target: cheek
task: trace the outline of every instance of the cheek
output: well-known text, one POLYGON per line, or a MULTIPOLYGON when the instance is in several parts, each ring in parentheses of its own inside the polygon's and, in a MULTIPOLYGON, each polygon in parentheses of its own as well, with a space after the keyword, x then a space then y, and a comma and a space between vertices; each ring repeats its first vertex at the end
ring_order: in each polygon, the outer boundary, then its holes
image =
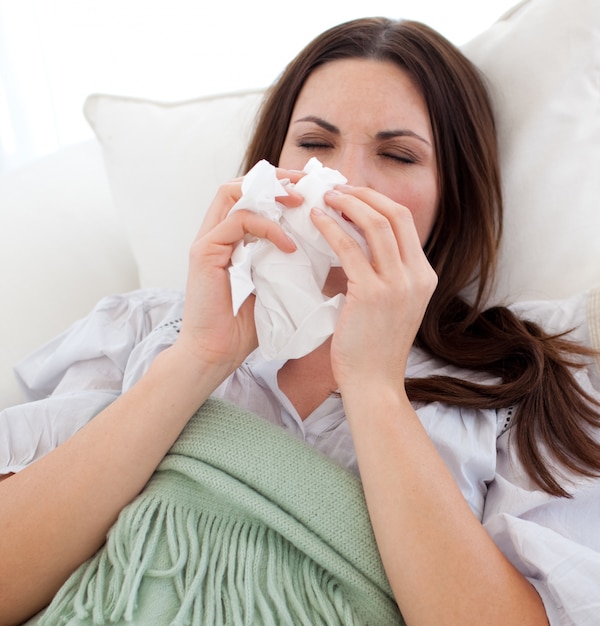
POLYGON ((420 241, 424 246, 430 235, 437 217, 438 197, 435 193, 415 199, 412 211, 420 241))
POLYGON ((393 191, 387 195, 396 202, 408 208, 412 213, 421 244, 424 245, 429 237, 437 215, 438 199, 437 184, 418 185, 411 183, 403 185, 395 185, 393 191))
POLYGON ((421 245, 424 246, 428 240, 436 220, 437 214, 437 203, 426 210, 424 210, 418 214, 413 214, 417 231, 421 245))
POLYGON ((305 166, 308 159, 305 153, 299 151, 290 146, 288 140, 286 140, 280 154, 277 166, 285 169, 298 170, 302 170, 305 166))

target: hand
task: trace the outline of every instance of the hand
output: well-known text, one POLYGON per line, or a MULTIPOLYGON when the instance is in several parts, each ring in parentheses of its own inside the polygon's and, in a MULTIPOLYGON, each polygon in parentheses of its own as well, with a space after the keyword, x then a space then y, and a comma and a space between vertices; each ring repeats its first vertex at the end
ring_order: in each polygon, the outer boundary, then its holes
MULTIPOLYGON (((251 211, 239 210, 229 216, 229 211, 242 195, 241 186, 242 178, 224 184, 219 190, 191 247, 182 329, 177 343, 184 346, 193 357, 205 364, 222 366, 228 374, 236 368, 257 344, 254 322, 254 295, 247 299, 236 316, 233 315, 229 274, 228 269, 235 246, 247 235, 267 239, 284 252, 292 252, 297 248, 278 224, 251 211)), ((303 198, 290 188, 287 195, 276 199, 288 207, 300 206, 303 198)), ((277 174, 280 179, 287 178, 295 184, 304 174, 300 172, 278 169, 277 174)))
POLYGON ((363 382, 373 377, 397 387, 404 379, 408 355, 423 318, 428 303, 437 284, 437 277, 422 249, 410 210, 371 189, 342 187, 326 195, 326 202, 333 208, 341 212, 363 231, 371 251, 372 259, 368 259, 356 242, 331 219, 319 211, 313 211, 313 222, 337 254, 347 278, 346 303, 338 321, 332 342, 331 353, 333 373, 339 388, 344 395, 344 388, 360 388, 363 382))
MULTIPOLYGON (((200 228, 198 235, 200 237, 206 234, 225 219, 233 206, 240 198, 242 194, 242 187, 243 177, 239 177, 226 183, 221 186, 207 211, 200 228)), ((275 198, 278 202, 290 208, 299 206, 303 200, 302 196, 295 191, 293 187, 288 184, 284 186, 288 195, 275 198)), ((281 168, 276 168, 276 175, 279 181, 288 180, 295 185, 301 178, 305 176, 304 172, 296 170, 289 170, 281 168)))

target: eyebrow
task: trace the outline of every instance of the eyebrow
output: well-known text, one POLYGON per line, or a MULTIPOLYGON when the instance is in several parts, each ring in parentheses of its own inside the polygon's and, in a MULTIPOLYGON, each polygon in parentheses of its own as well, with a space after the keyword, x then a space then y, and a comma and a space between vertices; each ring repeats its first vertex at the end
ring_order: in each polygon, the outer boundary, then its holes
POLYGON ((297 120, 293 123, 308 122, 312 122, 323 128, 325 130, 339 136, 340 132, 339 128, 323 119, 316 116, 307 116, 297 120))
MULTIPOLYGON (((430 142, 422 136, 409 129, 399 129, 395 130, 379 131, 375 137, 379 140, 391 139, 397 137, 412 137, 430 146, 430 142)), ((294 123, 307 122, 311 122, 316 124, 325 130, 336 135, 340 134, 339 128, 323 119, 316 116, 310 115, 294 121, 294 123)))

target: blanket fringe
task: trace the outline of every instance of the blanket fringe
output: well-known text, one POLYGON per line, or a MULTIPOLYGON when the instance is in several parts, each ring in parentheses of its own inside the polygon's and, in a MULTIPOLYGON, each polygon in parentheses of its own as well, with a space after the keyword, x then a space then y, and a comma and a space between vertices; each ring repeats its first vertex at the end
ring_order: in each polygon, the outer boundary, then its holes
POLYGON ((108 538, 106 548, 101 551, 67 581, 40 621, 40 626, 77 625, 137 624, 183 626, 254 626, 260 624, 267 626, 349 626, 361 623, 339 585, 332 576, 278 533, 255 520, 195 506, 191 507, 150 496, 135 506, 126 508, 108 538), (160 599, 162 585, 170 586, 168 597, 178 599, 166 613, 147 622, 137 614, 141 596, 162 611, 167 611, 160 599))

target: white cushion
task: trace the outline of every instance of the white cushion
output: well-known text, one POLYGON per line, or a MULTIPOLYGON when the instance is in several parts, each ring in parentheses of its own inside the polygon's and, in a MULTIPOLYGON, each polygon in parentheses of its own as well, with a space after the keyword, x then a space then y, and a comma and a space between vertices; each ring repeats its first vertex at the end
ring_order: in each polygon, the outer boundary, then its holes
MULTIPOLYGON (((488 76, 497 116, 506 205, 506 221, 498 284, 493 300, 510 300, 534 297, 563 297, 600 281, 600 175, 600 106, 599 102, 600 4, 595 0, 531 0, 523 2, 462 49, 488 76)), ((183 287, 189 244, 218 185, 236 174, 260 92, 205 99, 170 105, 105 96, 91 96, 85 108, 86 115, 102 144, 111 188, 129 233, 143 286, 183 287)))
POLYGON ((490 83, 496 112, 505 200, 505 227, 497 289, 494 300, 564 297, 600 282, 600 2, 596 0, 529 0, 518 5, 504 17, 464 47, 464 52, 482 69, 490 83))
POLYGON ((204 214, 220 185, 237 176, 262 92, 251 91, 170 104, 103 95, 92 95, 86 101, 84 112, 102 145, 112 193, 123 219, 139 269, 140 282, 143 287, 165 287, 184 288, 189 247, 201 223, 204 214))
POLYGON ((134 289, 137 284, 136 268, 110 196, 98 143, 90 139, 0 178, 0 283, 2 290, 2 307, 0 313, 0 408, 23 401, 11 368, 30 351, 51 338, 87 312, 103 295, 134 289))

